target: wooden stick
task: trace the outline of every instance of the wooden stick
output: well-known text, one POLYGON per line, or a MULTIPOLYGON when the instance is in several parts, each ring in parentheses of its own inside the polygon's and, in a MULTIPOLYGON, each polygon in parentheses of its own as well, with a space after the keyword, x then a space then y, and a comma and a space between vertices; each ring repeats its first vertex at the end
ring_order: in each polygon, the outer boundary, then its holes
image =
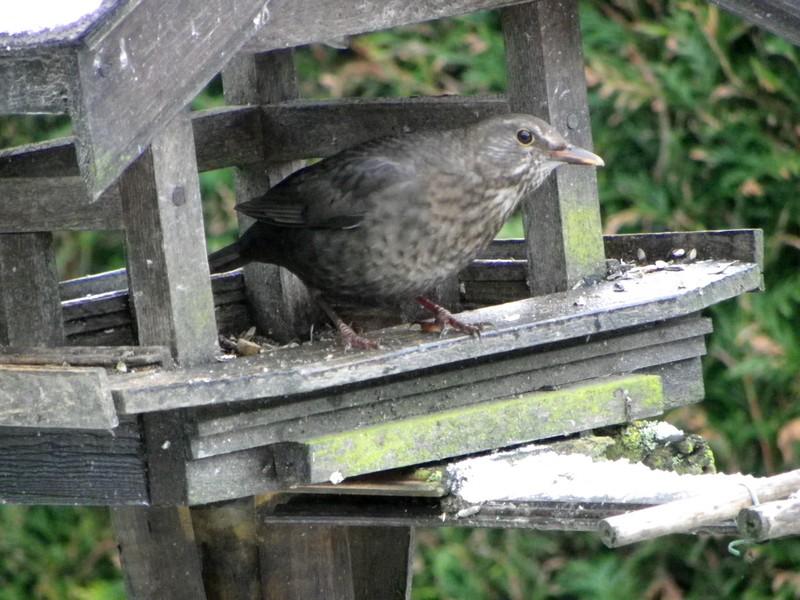
POLYGON ((704 526, 735 517, 740 510, 762 501, 770 501, 786 497, 800 488, 800 470, 795 470, 777 476, 766 478, 754 478, 749 485, 740 483, 730 487, 724 487, 713 493, 695 496, 653 507, 605 519, 600 524, 601 538, 608 547, 617 547, 673 533, 687 532, 704 526))
POLYGON ((741 510, 737 517, 737 525, 743 536, 759 541, 792 535, 800 534, 800 497, 794 497, 784 500, 769 502, 741 510))

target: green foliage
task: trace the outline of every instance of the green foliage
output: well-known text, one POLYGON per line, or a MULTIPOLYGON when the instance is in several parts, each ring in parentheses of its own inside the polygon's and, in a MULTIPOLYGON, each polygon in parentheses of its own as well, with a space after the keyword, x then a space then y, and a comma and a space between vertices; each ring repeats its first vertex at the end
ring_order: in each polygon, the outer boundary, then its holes
MULTIPOLYGON (((761 227, 765 232, 765 290, 710 310, 715 326, 705 364, 707 399, 702 405, 677 411, 671 418, 684 428, 703 435, 713 445, 720 470, 770 473, 800 466, 800 331, 800 197, 797 193, 800 158, 800 50, 700 0, 582 0, 581 16, 595 147, 609 165, 597 172, 605 226, 607 232, 761 227)), ((751 548, 744 560, 728 555, 725 540, 677 536, 614 551, 604 549, 594 535, 511 531, 445 529, 419 532, 414 595, 416 599, 657 598, 792 598, 800 596, 800 543, 786 539, 751 548)), ((356 37, 347 51, 316 45, 296 53, 304 97, 498 93, 505 87, 503 45, 496 14, 481 14, 356 37)), ((0 512, 0 600, 36 598, 121 598, 122 590, 105 513, 97 510, 4 507, 0 512)), ((65 276, 122 265, 121 240, 92 232, 61 237, 59 263, 65 276)), ((226 169, 201 175, 207 231, 213 250, 231 239, 234 225, 232 172, 226 169)), ((0 147, 68 133, 63 118, 0 119, 0 147)), ((194 103, 198 108, 221 103, 219 79, 194 103)), ((504 231, 504 235, 521 235, 518 217, 504 231)))

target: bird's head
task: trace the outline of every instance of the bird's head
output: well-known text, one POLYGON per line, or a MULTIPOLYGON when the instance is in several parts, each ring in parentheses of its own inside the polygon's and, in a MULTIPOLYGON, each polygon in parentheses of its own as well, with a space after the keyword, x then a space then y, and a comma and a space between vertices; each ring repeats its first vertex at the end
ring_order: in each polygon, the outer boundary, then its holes
POLYGON ((525 191, 537 188, 552 170, 563 164, 573 164, 595 166, 604 166, 604 162, 600 157, 589 151, 569 143, 557 130, 546 122, 534 116, 523 114, 508 114, 483 120, 472 126, 468 135, 477 144, 476 153, 478 160, 476 168, 489 171, 498 175, 509 184, 522 186, 525 191))

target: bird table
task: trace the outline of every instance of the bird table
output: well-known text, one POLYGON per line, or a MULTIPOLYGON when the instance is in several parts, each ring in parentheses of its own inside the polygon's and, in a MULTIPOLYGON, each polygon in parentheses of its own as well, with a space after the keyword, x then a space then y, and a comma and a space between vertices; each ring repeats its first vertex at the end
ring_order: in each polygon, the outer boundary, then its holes
MULTIPOLYGON (((594 170, 565 166, 524 202, 525 239, 496 242, 439 292, 470 319, 488 324, 480 337, 424 334, 414 327, 394 326, 376 332, 381 349, 345 352, 328 339, 274 347, 253 357, 234 358, 220 354, 218 333, 239 333, 254 324, 281 340, 309 330, 307 298, 299 282, 277 266, 259 265, 208 277, 197 171, 237 167, 236 197, 246 201, 295 168, 299 159, 326 156, 374 136, 419 129, 453 127, 509 111, 530 113, 549 121, 575 145, 592 148, 576 0, 522 3, 499 0, 450 0, 433 4, 386 0, 371 3, 249 0, 167 3, 150 0, 105 0, 73 23, 33 33, 0 33, 0 110, 6 114, 50 112, 71 115, 74 137, 0 150, 0 503, 109 505, 131 598, 259 598, 264 588, 273 598, 406 598, 414 524, 437 524, 437 519, 379 519, 380 509, 408 515, 423 505, 434 515, 448 491, 418 467, 648 417, 704 397, 700 361, 711 326, 702 309, 761 286, 761 233, 753 230, 602 236, 594 170), (500 9, 506 45, 509 91, 502 97, 393 98, 310 101, 299 99, 291 48, 308 43, 481 10, 500 9), (128 268, 58 283, 52 231, 123 230, 128 268), (221 70, 227 106, 205 111, 186 111, 188 102, 221 70), (276 498, 303 498, 305 510, 292 513, 276 498)), ((444 524, 544 526, 554 523, 518 515, 510 521, 473 518, 444 524)), ((602 510, 591 519, 560 518, 561 528, 594 528, 602 510)))

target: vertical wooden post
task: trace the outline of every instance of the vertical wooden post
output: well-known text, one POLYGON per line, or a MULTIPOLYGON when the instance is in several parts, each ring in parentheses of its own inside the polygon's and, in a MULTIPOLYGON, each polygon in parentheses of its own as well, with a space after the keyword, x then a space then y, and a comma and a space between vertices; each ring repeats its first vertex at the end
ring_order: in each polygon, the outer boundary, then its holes
MULTIPOLYGON (((588 149, 592 149, 592 144, 578 13, 578 0, 552 0, 511 6, 501 11, 506 48, 508 79, 508 98, 513 111, 533 114, 548 121, 574 143, 588 149)), ((562 166, 523 205, 530 271, 529 280, 534 296, 569 289, 584 277, 604 275, 604 252, 595 171, 583 166, 562 166)))
POLYGON ((41 345, 58 346, 63 343, 64 333, 52 233, 47 233, 0 234, 0 345, 36 346, 41 345))
MULTIPOLYGON (((129 286, 140 344, 168 344, 179 364, 187 366, 212 360, 217 350, 217 334, 208 268, 192 127, 186 112, 178 115, 153 141, 150 147, 124 172, 119 184, 126 230, 129 286)), ((205 599, 200 561, 188 508, 176 506, 185 501, 185 440, 179 415, 171 412, 143 417, 144 442, 147 454, 151 504, 160 505, 148 508, 119 508, 112 511, 129 593, 135 600, 178 599, 205 599)))
MULTIPOLYGON (((307 334, 313 315, 313 309, 305 286, 288 270, 273 265, 254 263, 244 267, 246 286, 250 309, 257 327, 263 332, 282 342, 307 334)), ((297 98, 298 92, 292 49, 261 54, 240 54, 232 60, 222 73, 225 98, 229 104, 268 104, 297 98)), ((284 163, 257 164, 240 166, 236 173, 236 202, 242 202, 264 193, 272 186, 302 166, 302 162, 293 161, 284 163)), ((243 232, 253 221, 250 217, 239 215, 240 228, 243 232)))

